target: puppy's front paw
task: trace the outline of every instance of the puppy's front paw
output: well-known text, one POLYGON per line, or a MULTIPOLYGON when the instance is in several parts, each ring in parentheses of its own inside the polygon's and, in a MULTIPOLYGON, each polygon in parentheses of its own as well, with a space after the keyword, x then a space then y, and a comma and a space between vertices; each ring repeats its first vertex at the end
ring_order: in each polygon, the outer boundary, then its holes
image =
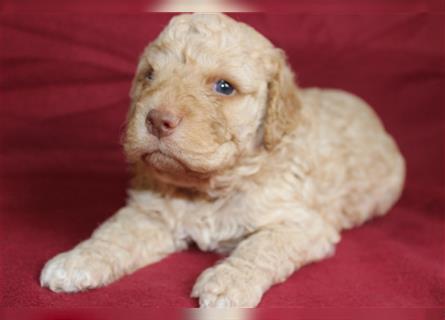
POLYGON ((260 302, 263 292, 260 284, 257 280, 259 275, 253 270, 245 270, 225 262, 213 267, 205 270, 199 277, 193 288, 191 296, 199 299, 200 307, 208 308, 209 307, 223 308, 232 307, 254 307, 260 302))
POLYGON ((57 292, 76 292, 99 287, 104 285, 110 282, 112 278, 112 269, 110 263, 99 256, 77 249, 59 254, 47 262, 41 273, 40 280, 41 287, 47 287, 51 290, 57 292))

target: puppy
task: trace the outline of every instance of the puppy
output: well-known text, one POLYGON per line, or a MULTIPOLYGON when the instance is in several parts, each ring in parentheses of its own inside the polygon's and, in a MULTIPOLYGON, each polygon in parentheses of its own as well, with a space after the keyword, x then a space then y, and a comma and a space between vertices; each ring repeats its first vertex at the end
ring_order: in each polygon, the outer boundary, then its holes
POLYGON ((125 153, 133 169, 134 177, 126 206, 99 227, 90 238, 47 262, 41 274, 41 285, 57 292, 75 292, 104 286, 137 269, 153 263, 194 243, 202 250, 228 253, 226 258, 200 275, 190 295, 199 299, 200 307, 255 307, 268 287, 285 279, 302 266, 332 255, 342 229, 358 226, 372 217, 385 214, 398 198, 403 186, 405 171, 404 161, 393 139, 388 135, 374 112, 362 99, 342 91, 313 88, 301 89, 295 83, 284 53, 251 27, 220 14, 187 14, 174 17, 157 39, 148 45, 140 59, 130 94, 131 99, 124 144, 125 153))

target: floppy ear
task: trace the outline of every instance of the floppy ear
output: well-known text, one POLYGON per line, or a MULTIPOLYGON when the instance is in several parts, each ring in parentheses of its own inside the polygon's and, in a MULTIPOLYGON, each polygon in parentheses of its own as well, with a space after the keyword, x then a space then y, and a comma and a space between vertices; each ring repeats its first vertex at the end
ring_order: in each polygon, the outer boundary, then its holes
POLYGON ((264 145, 266 149, 271 150, 280 142, 283 136, 291 132, 297 125, 299 118, 299 112, 301 104, 298 94, 298 89, 294 81, 294 75, 287 63, 285 53, 278 49, 278 53, 274 59, 274 70, 272 78, 268 85, 268 96, 267 107, 265 116, 264 131, 264 145))
POLYGON ((146 51, 150 45, 145 48, 144 51, 140 56, 138 62, 133 79, 131 85, 129 93, 130 98, 132 101, 140 94, 141 88, 140 81, 142 80, 143 76, 142 74, 141 76, 141 71, 147 68, 147 63, 144 57, 146 51))

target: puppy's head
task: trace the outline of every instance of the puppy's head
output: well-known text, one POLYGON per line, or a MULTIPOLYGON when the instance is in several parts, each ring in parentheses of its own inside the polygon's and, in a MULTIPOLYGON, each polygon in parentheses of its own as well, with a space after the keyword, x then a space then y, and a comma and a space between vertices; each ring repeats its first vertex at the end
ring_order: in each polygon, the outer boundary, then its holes
POLYGON ((226 16, 218 14, 195 14, 175 16, 157 39, 148 45, 139 62, 130 95, 132 102, 129 113, 124 147, 129 161, 142 163, 160 179, 166 182, 186 187, 198 184, 236 165, 239 159, 263 150, 270 151, 278 145, 283 135, 293 130, 298 118, 299 101, 292 73, 286 63, 284 54, 255 30, 226 16))

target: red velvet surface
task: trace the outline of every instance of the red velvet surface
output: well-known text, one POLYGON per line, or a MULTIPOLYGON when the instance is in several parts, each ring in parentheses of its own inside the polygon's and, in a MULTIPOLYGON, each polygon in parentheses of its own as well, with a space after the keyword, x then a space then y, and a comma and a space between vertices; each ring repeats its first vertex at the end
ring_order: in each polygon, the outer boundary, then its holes
MULTIPOLYGON (((97 225, 124 204, 128 178, 119 140, 129 100, 128 92, 138 56, 146 44, 156 36, 170 18, 170 14, 75 14, 69 15, 33 14, 8 14, 0 18, 0 282, 0 305, 9 307, 28 306, 62 307, 115 306, 188 307, 198 304, 188 296, 196 277, 220 258, 215 254, 192 250, 177 254, 124 278, 105 288, 78 294, 55 294, 39 286, 38 277, 43 264, 53 255, 70 248, 89 235, 97 225)), ((334 257, 303 268, 286 281, 267 292, 260 307, 431 307, 444 305, 444 94, 444 16, 431 14, 339 14, 321 13, 304 15, 235 14, 238 18, 254 26, 287 52, 301 85, 342 88, 360 95, 370 103, 381 117, 389 132, 393 134, 407 160, 408 176, 403 197, 387 216, 372 221, 359 228, 345 232, 334 257)))

